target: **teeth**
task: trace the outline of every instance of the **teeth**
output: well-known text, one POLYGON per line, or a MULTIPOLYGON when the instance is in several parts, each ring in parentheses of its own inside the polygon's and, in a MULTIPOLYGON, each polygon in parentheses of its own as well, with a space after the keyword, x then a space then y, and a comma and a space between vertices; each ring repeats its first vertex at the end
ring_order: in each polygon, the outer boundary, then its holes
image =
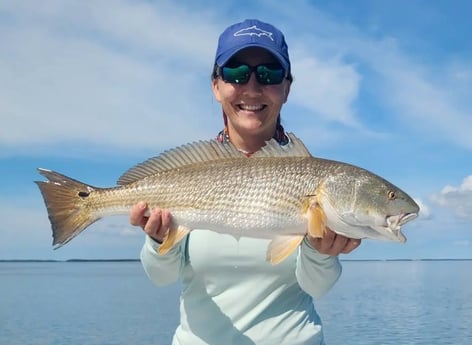
POLYGON ((251 111, 257 111, 262 109, 263 107, 263 105, 247 105, 241 104, 240 107, 241 109, 251 111))

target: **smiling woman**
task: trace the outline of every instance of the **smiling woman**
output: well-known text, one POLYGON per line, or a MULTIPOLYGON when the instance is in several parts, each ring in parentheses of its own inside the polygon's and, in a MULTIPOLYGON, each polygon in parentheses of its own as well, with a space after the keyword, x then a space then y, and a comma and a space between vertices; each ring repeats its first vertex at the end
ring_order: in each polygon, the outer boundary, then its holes
MULTIPOLYGON (((130 215, 131 224, 142 227, 147 236, 141 255, 142 264, 150 279, 157 285, 166 285, 180 279, 184 287, 181 299, 181 320, 173 339, 173 345, 236 344, 252 345, 257 344, 324 344, 321 322, 314 308, 313 299, 321 296, 333 286, 342 271, 337 255, 350 252, 360 244, 360 240, 353 240, 323 227, 324 237, 302 236, 290 247, 297 250, 291 254, 286 247, 281 247, 279 254, 288 258, 274 267, 266 261, 267 239, 232 236, 202 229, 193 230, 182 239, 179 245, 169 249, 167 243, 175 236, 176 230, 169 210, 157 208, 148 211, 148 204, 141 202, 134 206, 130 215)), ((211 84, 215 99, 221 104, 225 128, 217 136, 220 143, 230 143, 248 156, 257 155, 263 146, 272 138, 270 150, 281 151, 281 146, 289 147, 291 142, 281 124, 280 113, 289 96, 292 81, 291 68, 287 45, 283 33, 270 24, 255 20, 247 20, 228 27, 219 37, 211 84)), ((242 224, 246 219, 234 218, 233 224, 242 224)), ((225 196, 229 203, 235 196, 236 192, 225 196)), ((232 184, 231 177, 227 174, 221 178, 232 184)), ((253 176, 245 176, 246 182, 254 180, 253 176)), ((247 195, 253 195, 252 190, 247 190, 247 195)), ((250 212, 248 218, 255 214, 250 212)))
MULTIPOLYGON (((255 152, 264 145, 266 141, 273 137, 280 123, 279 119, 282 106, 286 102, 290 90, 291 78, 288 78, 289 71, 283 68, 274 56, 264 48, 256 47, 248 47, 238 52, 222 66, 216 64, 212 85, 214 96, 221 104, 225 123, 224 136, 243 151, 249 153, 255 152)), ((278 128, 283 134, 283 129, 278 128)))
MULTIPOLYGON (((118 0, 111 5, 105 1, 44 1, 40 7, 33 1, 0 1, 0 95, 0 218, 0 258, 5 259, 136 258, 145 236, 140 227, 132 228, 118 216, 96 223, 89 231, 61 250, 52 251, 50 225, 37 187, 32 181, 38 178, 35 167, 49 167, 96 185, 112 185, 121 172, 143 158, 186 142, 214 137, 223 127, 220 103, 215 101, 211 89, 210 74, 214 65, 218 35, 237 18, 259 14, 282 29, 289 45, 290 69, 295 78, 276 125, 276 142, 283 143, 284 133, 279 124, 296 133, 314 154, 351 162, 377 172, 404 187, 418 200, 422 200, 420 217, 407 231, 408 242, 404 245, 364 241, 359 249, 350 253, 347 259, 472 258, 472 185, 460 182, 472 173, 472 117, 469 112, 472 108, 471 21, 472 2, 468 0, 442 1, 391 1, 264 1, 214 1, 210 7, 207 0, 178 1, 118 0)), ((335 294, 347 313, 330 303, 323 309, 317 300, 316 309, 324 320, 322 329, 338 333, 341 340, 327 343, 343 343, 340 323, 352 328, 353 337, 363 332, 353 325, 359 311, 344 294, 335 294), (325 311, 336 311, 331 319, 325 311)), ((237 271, 226 258, 233 253, 250 260, 245 242, 226 247, 219 236, 207 247, 203 236, 196 233, 187 238, 189 250, 201 245, 228 276, 237 271)), ((360 269, 343 263, 343 276, 354 275, 345 288, 359 291, 357 302, 362 309, 366 294, 359 282, 372 280, 370 275, 356 276, 360 269)), ((272 31, 251 25, 239 28, 229 42, 239 38, 270 39, 272 31)), ((157 315, 149 324, 127 320, 138 333, 140 328, 155 334, 147 344, 166 343, 155 336, 165 326, 157 315)), ((173 269, 168 262, 188 257, 193 265, 199 257, 183 255, 169 258, 161 267, 169 269, 159 277, 168 278, 173 269)), ((159 312, 166 300, 165 289, 156 289, 147 299, 158 302, 159 312)), ((226 275, 210 276, 198 273, 197 278, 220 287, 226 275)), ((439 331, 449 329, 448 335, 459 333, 438 323, 436 338, 444 342, 439 331)), ((247 295, 269 291, 255 286, 247 295)), ((409 343, 388 332, 393 336, 391 343, 409 343)), ((146 230, 153 236, 152 216, 146 230)), ((145 296, 147 291, 135 286, 137 294, 145 296)), ((419 322, 407 318, 406 328, 419 322)), ((304 258, 307 249, 304 243, 299 251, 304 258)), ((426 306, 435 307, 431 302, 420 295, 426 306)), ((255 279, 263 282, 262 269, 255 279)), ((6 312, 0 320, 12 320, 6 312)), ((380 333, 366 326, 373 336, 380 333)), ((183 279, 176 269, 175 279, 183 279)), ((333 298, 333 290, 323 300, 333 298)), ((214 175, 209 184, 217 185, 214 175)), ((425 311, 421 304, 415 311, 425 311)), ((258 78, 253 70, 250 78, 258 78)), ((244 296, 237 303, 246 303, 244 296)))

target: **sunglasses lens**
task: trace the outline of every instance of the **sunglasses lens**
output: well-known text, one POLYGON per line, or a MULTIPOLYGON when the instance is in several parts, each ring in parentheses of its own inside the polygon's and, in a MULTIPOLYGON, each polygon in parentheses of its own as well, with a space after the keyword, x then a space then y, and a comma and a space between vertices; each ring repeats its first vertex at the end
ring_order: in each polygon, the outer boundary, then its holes
POLYGON ((285 73, 283 69, 279 67, 274 67, 263 65, 259 65, 256 69, 256 77, 259 83, 265 85, 269 85, 280 84, 283 80, 285 76, 285 73))
POLYGON ((237 84, 244 84, 248 82, 250 75, 251 71, 249 66, 245 65, 239 65, 241 66, 233 67, 223 67, 221 71, 222 71, 222 77, 225 82, 227 82, 237 84))
POLYGON ((251 67, 242 63, 241 65, 232 67, 228 66, 221 67, 221 75, 224 81, 229 83, 240 84, 244 84, 248 82, 252 71, 255 71, 256 78, 258 82, 263 85, 273 85, 282 83, 285 77, 285 70, 276 64, 272 65, 262 64, 255 67, 251 67))

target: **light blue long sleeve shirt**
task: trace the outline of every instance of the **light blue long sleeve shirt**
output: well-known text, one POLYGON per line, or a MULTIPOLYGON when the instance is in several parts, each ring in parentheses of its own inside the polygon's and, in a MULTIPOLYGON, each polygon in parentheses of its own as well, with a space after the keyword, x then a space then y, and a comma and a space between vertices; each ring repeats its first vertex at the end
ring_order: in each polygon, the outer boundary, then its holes
POLYGON ((320 254, 304 240, 297 251, 280 264, 273 266, 266 259, 266 249, 270 240, 243 237, 238 240, 232 236, 204 230, 193 230, 181 243, 162 256, 157 254, 158 243, 147 237, 141 253, 141 260, 144 268, 151 281, 158 286, 170 284, 180 279, 184 285, 180 300, 180 322, 173 339, 172 345, 239 345, 284 344, 297 345, 308 344, 313 345, 324 344, 321 321, 314 308, 313 299, 322 296, 334 285, 341 273, 341 266, 337 257, 320 254))

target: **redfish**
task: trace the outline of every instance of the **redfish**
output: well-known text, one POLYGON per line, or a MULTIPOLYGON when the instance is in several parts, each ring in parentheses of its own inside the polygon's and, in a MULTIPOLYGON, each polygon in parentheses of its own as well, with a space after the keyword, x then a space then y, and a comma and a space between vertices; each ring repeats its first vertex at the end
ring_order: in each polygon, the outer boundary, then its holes
POLYGON ((168 235, 158 250, 160 254, 165 254, 193 229, 205 229, 233 235, 238 238, 242 236, 271 239, 267 252, 267 259, 274 264, 281 262, 296 249, 307 233, 315 237, 322 237, 326 227, 346 237, 405 242, 406 238, 401 230, 401 226, 418 215, 419 207, 409 195, 381 177, 360 167, 341 162, 313 157, 300 139, 289 133, 290 142, 284 146, 279 145, 275 140, 271 140, 259 151, 247 157, 230 143, 221 143, 215 140, 195 142, 167 151, 132 168, 120 177, 115 187, 99 188, 88 185, 50 170, 37 169, 48 181, 36 181, 41 191, 48 212, 53 234, 53 245, 57 248, 65 244, 97 220, 110 215, 128 214, 132 206, 142 200, 152 208, 157 207, 169 209, 173 217, 173 222, 168 235))

